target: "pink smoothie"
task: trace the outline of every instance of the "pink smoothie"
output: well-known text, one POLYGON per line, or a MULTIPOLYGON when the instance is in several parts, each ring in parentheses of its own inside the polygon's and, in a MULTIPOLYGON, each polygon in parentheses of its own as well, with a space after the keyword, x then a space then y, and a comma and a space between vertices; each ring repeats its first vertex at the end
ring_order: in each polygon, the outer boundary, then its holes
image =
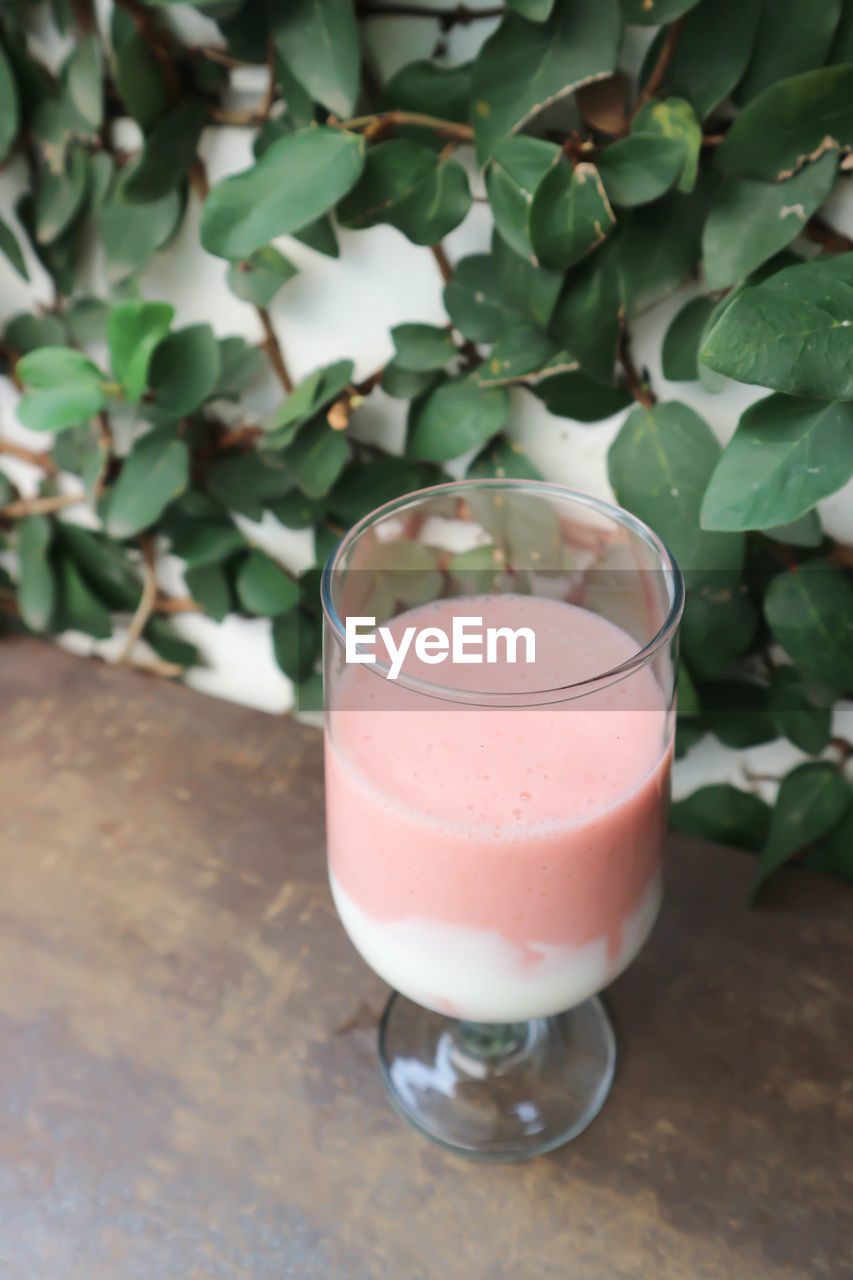
MULTIPOLYGON (((428 1006, 493 1022, 556 1012, 598 990, 632 959, 653 924, 660 898, 660 857, 665 824, 671 746, 670 719, 663 693, 648 665, 586 696, 532 707, 478 707, 419 697, 365 667, 350 666, 341 677, 327 730, 327 808, 330 875, 342 920, 365 958, 389 983, 428 1006)), ((427 667, 410 658, 403 672, 439 684, 512 692, 561 688, 620 666, 637 652, 638 643, 617 626, 577 606, 534 597, 509 595, 441 601, 411 611, 394 622, 395 635, 406 625, 450 627, 452 613, 482 617, 485 626, 531 627, 537 637, 535 666, 427 667)))

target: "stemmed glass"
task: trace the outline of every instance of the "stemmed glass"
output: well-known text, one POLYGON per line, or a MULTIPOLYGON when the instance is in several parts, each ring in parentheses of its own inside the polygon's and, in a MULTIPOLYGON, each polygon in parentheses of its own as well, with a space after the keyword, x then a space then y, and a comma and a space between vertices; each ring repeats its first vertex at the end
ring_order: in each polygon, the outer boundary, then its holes
POLYGON ((653 926, 662 896, 661 866, 674 728, 678 625, 683 605, 682 575, 654 532, 625 511, 559 485, 507 479, 452 482, 394 500, 367 516, 343 538, 323 575, 327 820, 330 882, 339 917, 362 958, 395 989, 380 1022, 379 1055, 383 1079, 394 1106, 424 1134, 467 1156, 519 1160, 553 1148, 580 1133, 600 1110, 613 1079, 616 1038, 598 994, 634 959, 653 926))

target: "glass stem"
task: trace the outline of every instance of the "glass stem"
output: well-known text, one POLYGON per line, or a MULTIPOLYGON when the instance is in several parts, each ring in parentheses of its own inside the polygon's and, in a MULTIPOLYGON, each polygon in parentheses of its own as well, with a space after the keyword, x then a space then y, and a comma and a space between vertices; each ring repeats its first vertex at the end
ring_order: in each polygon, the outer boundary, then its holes
POLYGON ((480 1079, 501 1072, 502 1068, 524 1056, 528 1051, 535 1034, 536 1023, 519 1022, 513 1023, 481 1023, 457 1019, 453 1024, 449 1039, 450 1055, 456 1069, 469 1077, 480 1079))

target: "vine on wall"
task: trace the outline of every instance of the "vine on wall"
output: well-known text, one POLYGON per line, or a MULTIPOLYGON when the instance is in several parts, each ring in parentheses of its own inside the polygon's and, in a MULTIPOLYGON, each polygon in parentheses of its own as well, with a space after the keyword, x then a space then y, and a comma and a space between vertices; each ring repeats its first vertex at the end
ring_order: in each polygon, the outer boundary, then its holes
POLYGON ((445 464, 470 454, 469 475, 539 475, 506 434, 512 386, 541 399, 552 414, 591 424, 634 404, 609 453, 609 476, 619 500, 662 534, 688 575, 678 749, 709 733, 738 748, 783 735, 813 758, 784 777, 775 807, 730 786, 707 787, 673 807, 675 825, 759 850, 755 888, 796 853, 821 869, 853 878, 853 794, 842 770, 851 747, 831 736, 831 704, 853 688, 853 589, 850 551, 825 537, 814 507, 853 476, 853 246, 820 212, 850 168, 853 143, 853 1, 764 0, 514 0, 493 9, 337 0, 201 0, 195 5, 220 25, 222 47, 189 46, 178 34, 166 1, 118 0, 103 31, 89 0, 53 0, 53 21, 74 43, 57 75, 32 54, 30 3, 0 3, 0 164, 27 166, 28 192, 0 221, 0 250, 25 278, 24 235, 55 283, 54 305, 11 318, 2 333, 2 373, 19 388, 18 421, 54 441, 37 452, 0 438, 0 451, 33 462, 44 475, 38 496, 25 498, 0 475, 0 521, 18 567, 0 581, 6 624, 54 634, 72 628, 102 639, 130 621, 119 659, 135 661, 140 637, 158 654, 155 670, 176 677, 199 656, 168 624, 178 610, 270 617, 277 662, 308 699, 316 694, 319 635, 316 570, 297 580, 241 533, 234 513, 314 531, 318 566, 343 529, 380 502, 440 479, 445 464), (337 225, 356 230, 383 223, 432 253, 445 281, 446 327, 411 322, 393 329, 394 358, 360 383, 347 360, 317 370, 295 387, 268 306, 297 271, 273 241, 287 234, 335 258, 337 225), (200 324, 176 329, 172 306, 144 296, 144 270, 181 227, 191 190, 202 203, 201 245, 227 262, 231 290, 255 307, 264 339, 259 349, 200 324), (693 408, 659 396, 631 355, 632 318, 691 278, 704 289, 675 317, 662 346, 664 376, 717 391, 731 378, 769 392, 746 411, 725 450, 693 408), (380 83, 362 53, 362 23, 377 15, 427 17, 435 23, 436 51, 380 83), (491 250, 450 265, 441 240, 465 218, 472 201, 465 149, 482 170, 495 227, 491 250), (358 441, 358 411, 377 385, 410 404, 402 456, 358 441), (228 124, 254 131, 253 164, 210 188, 198 148, 203 131, 228 124), (222 411, 262 372, 266 360, 281 387, 280 406, 263 421, 237 423, 222 411), (440 59, 445 32, 489 17, 501 19, 472 62, 450 67, 440 59), (223 105, 232 68, 265 65, 268 89, 252 111, 232 112, 223 105), (618 66, 626 23, 659 26, 636 84, 618 66), (156 560, 165 548, 183 560, 189 599, 168 597, 157 587, 156 560), (86 294, 79 267, 94 237, 106 268, 103 295, 86 294), (115 145, 115 122, 130 115, 145 137, 133 154, 115 145), (117 446, 114 426, 131 415, 146 425, 127 451, 117 446), (99 516, 98 531, 80 527, 72 508, 86 502, 99 516), (84 498, 59 491, 60 472, 80 477, 84 498))

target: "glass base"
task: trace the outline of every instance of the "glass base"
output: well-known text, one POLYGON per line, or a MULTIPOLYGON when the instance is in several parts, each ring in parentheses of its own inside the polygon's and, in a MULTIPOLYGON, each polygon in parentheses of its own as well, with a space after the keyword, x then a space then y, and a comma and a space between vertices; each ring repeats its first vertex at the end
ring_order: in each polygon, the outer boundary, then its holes
POLYGON ((515 1024, 483 1024, 460 1021, 438 1014, 394 993, 385 1008, 379 1028, 379 1057, 384 1083, 394 1107, 423 1134, 460 1155, 483 1160, 518 1161, 552 1150, 580 1134, 599 1112, 609 1092, 615 1069, 616 1045, 613 1027, 602 1003, 596 996, 560 1015, 515 1024))

